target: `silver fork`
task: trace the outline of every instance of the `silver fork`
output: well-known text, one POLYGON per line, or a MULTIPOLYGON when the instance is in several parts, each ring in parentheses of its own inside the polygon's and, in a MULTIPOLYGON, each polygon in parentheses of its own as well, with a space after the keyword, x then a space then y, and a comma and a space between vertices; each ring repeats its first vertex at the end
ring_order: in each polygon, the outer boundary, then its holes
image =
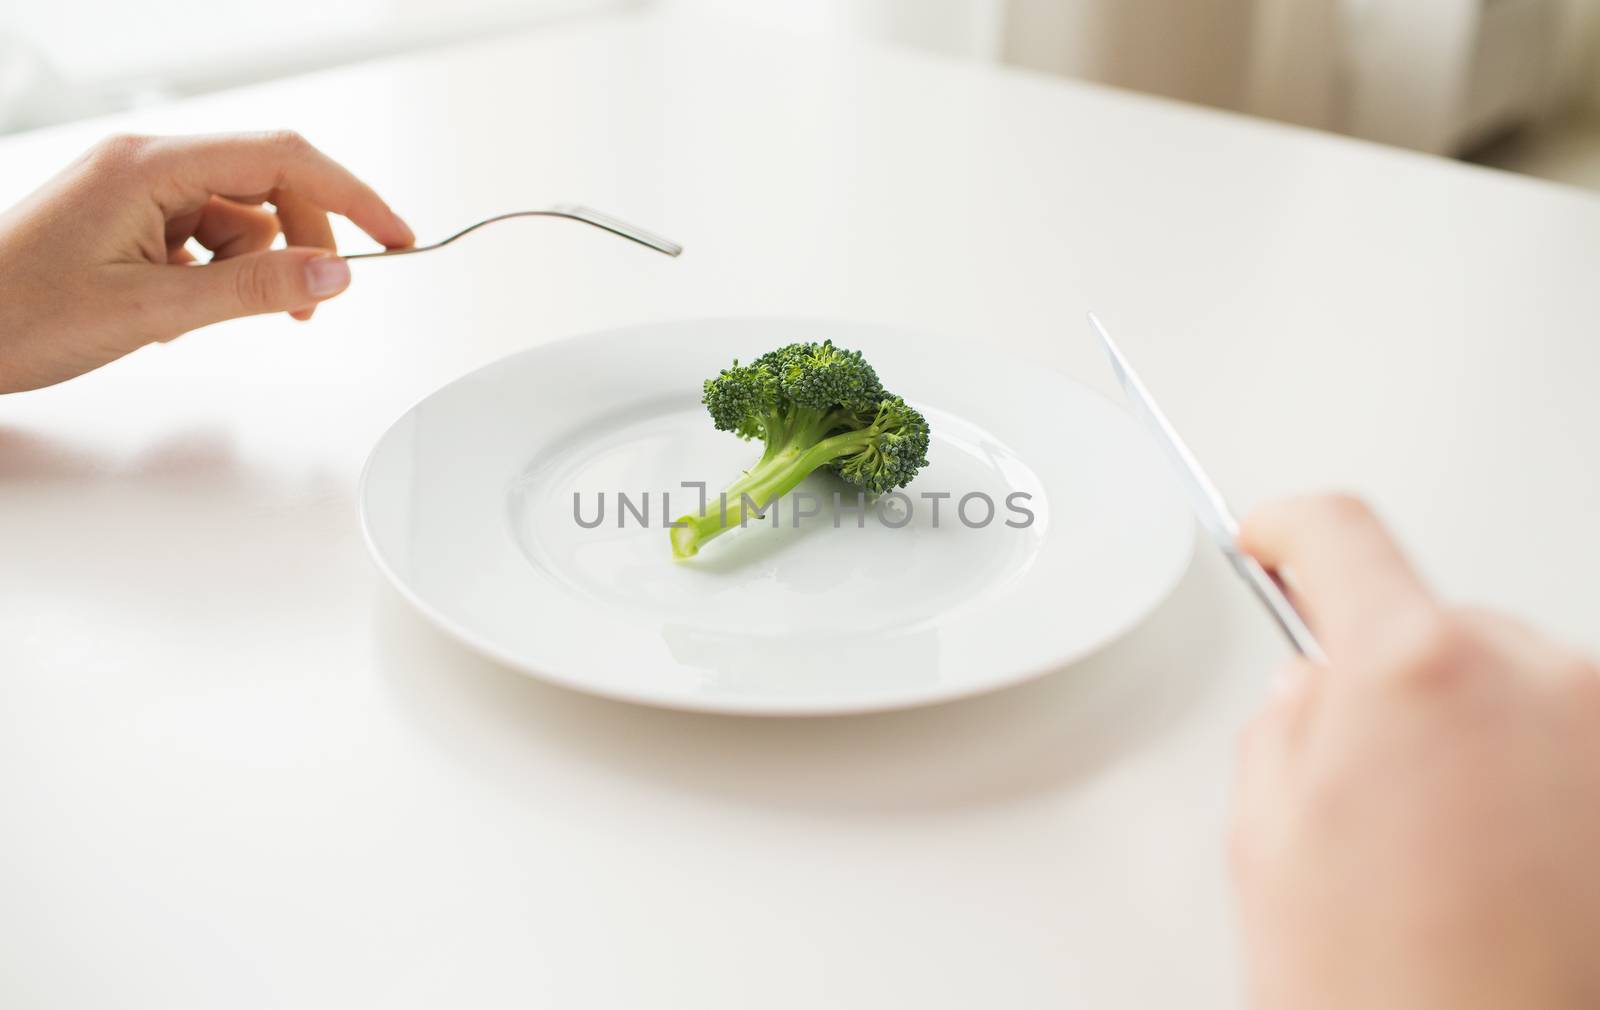
POLYGON ((681 245, 599 211, 579 205, 563 204, 543 209, 520 211, 497 215, 475 223, 436 243, 406 248, 344 255, 343 259, 350 260, 404 255, 437 250, 487 225, 514 218, 531 217, 553 217, 570 219, 582 222, 640 244, 672 257, 678 256, 684 250, 681 245))

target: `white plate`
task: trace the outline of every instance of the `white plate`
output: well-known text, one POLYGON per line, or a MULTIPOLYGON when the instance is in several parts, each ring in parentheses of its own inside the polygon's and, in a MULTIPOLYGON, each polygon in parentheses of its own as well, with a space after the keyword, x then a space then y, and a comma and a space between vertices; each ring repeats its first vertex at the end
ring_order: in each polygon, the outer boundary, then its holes
MULTIPOLYGON (((974 343, 959 345, 868 325, 784 319, 725 319, 644 326, 588 335, 514 354, 449 384, 408 411, 381 438, 367 463, 360 492, 363 527, 378 564, 423 613, 468 644, 528 674, 599 695, 676 708, 747 714, 830 714, 906 707, 987 691, 1055 670, 1113 640, 1149 613, 1175 585, 1190 560, 1194 526, 1156 448, 1122 409, 1066 377, 974 343), (925 411, 933 430, 929 465, 906 490, 912 510, 900 529, 846 512, 833 526, 833 478, 815 475, 802 487, 823 499, 822 513, 799 523, 780 504, 778 530, 763 524, 725 534, 688 562, 673 561, 660 496, 670 492, 673 519, 696 503, 682 482, 705 481, 713 494, 756 461, 760 446, 714 430, 699 401, 702 381, 736 358, 746 360, 789 341, 826 339, 863 351, 888 386, 925 411), (953 513, 958 499, 975 492, 995 502, 995 518, 970 528, 953 513), (650 499, 647 529, 629 512, 618 529, 617 492, 650 499), (604 492, 605 523, 586 530, 574 518, 574 494, 589 522, 604 492), (926 494, 949 492, 935 524, 926 494), (1005 504, 1013 493, 1033 514, 1032 524, 1005 504)), ((970 499, 965 518, 978 524, 987 513, 981 497, 970 499)))

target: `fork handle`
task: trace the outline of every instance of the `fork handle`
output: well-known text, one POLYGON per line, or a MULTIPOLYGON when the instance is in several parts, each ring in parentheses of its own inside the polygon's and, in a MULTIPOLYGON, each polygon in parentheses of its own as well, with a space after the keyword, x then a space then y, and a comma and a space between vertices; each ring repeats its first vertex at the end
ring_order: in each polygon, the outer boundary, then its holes
POLYGON ((479 221, 438 242, 429 245, 343 255, 344 260, 390 257, 437 250, 487 225, 514 218, 535 217, 556 217, 579 221, 674 257, 679 256, 684 249, 681 245, 596 210, 576 205, 562 205, 546 209, 509 212, 479 221))

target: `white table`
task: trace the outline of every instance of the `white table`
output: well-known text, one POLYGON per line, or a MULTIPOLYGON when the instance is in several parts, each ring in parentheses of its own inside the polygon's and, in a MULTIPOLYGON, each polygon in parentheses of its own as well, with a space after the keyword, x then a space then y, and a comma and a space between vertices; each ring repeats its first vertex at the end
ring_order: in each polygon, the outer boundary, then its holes
POLYGON ((1512 608, 1599 650, 1600 488, 1596 271, 1600 269, 1600 200, 1547 184, 1116 92, 888 52, 834 48, 714 25, 625 18, 309 77, 0 143, 0 201, 10 202, 101 133, 295 126, 376 183, 426 238, 492 211, 565 198, 616 211, 686 243, 677 262, 562 224, 505 225, 440 255, 357 266, 355 287, 303 327, 282 319, 244 321, 158 347, 62 387, 0 399, 0 1002, 18 1008, 493 1007, 1231 1007, 1238 992, 1223 843, 1233 738, 1285 651, 1269 622, 1209 550, 1153 620, 1092 662, 1004 694, 928 710, 837 721, 750 721, 667 713, 589 699, 500 670, 429 628, 384 583, 361 546, 352 493, 366 449, 399 411, 446 380, 515 349, 586 329, 667 317, 778 312, 863 318, 964 336, 1111 388, 1081 316, 1092 305, 1112 324, 1190 441, 1239 504, 1307 487, 1348 487, 1373 496, 1450 595, 1512 608))

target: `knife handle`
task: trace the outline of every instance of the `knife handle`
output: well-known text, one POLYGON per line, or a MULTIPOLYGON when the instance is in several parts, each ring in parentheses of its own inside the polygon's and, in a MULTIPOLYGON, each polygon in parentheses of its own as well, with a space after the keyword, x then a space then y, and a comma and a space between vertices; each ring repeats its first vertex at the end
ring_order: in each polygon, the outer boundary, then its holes
POLYGON ((1320 665, 1328 665, 1327 657, 1301 615, 1291 602, 1281 579, 1250 556, 1237 551, 1228 551, 1228 557, 1233 566, 1272 615, 1275 622, 1293 647, 1303 656, 1320 665))

